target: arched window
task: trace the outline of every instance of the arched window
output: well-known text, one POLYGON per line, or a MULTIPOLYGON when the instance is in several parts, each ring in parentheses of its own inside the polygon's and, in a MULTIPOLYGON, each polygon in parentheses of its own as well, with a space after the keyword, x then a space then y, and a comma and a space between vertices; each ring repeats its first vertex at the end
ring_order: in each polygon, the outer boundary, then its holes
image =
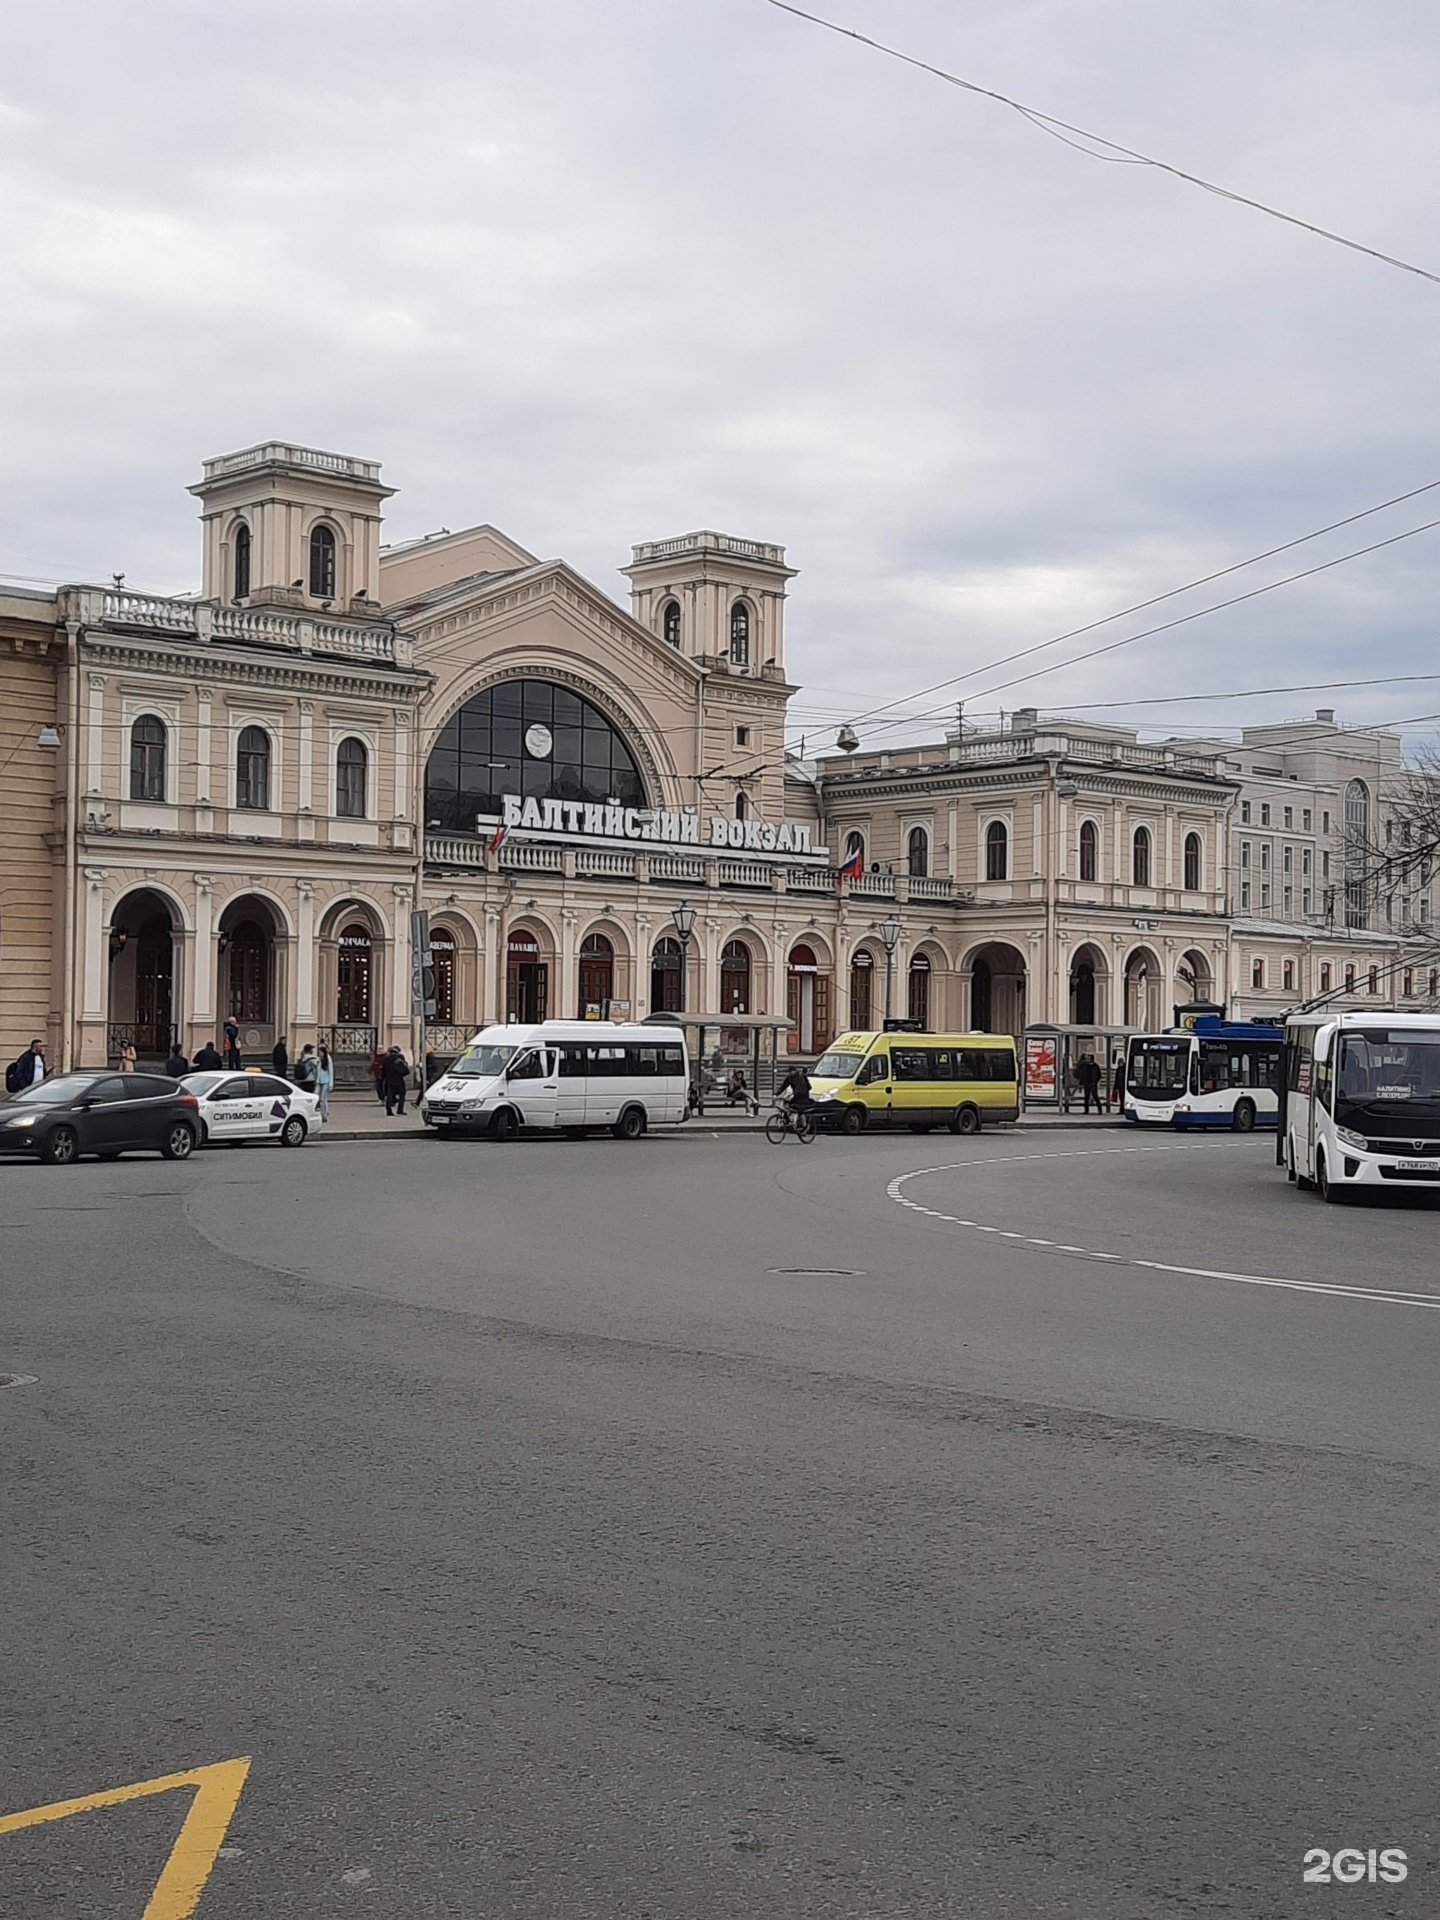
POLYGON ((614 996, 614 950, 612 942, 602 933, 590 933, 581 944, 579 959, 579 1002, 578 1017, 583 1018, 594 1008, 603 1017, 609 1002, 614 996))
POLYGON ((1186 891, 1198 891, 1202 885, 1201 872, 1201 840, 1198 833, 1191 832, 1186 835, 1183 852, 1183 886, 1186 891))
POLYGON ((730 661, 732 665, 743 668, 748 667, 750 660, 751 628, 751 616, 749 606, 743 601, 736 601, 732 608, 730 623, 730 661))
POLYGON ((226 1003, 229 1014, 239 1022, 264 1022, 270 1017, 270 942, 265 929, 255 919, 246 919, 239 922, 228 936, 222 936, 222 946, 227 947, 228 985, 226 1003))
POLYGON ((679 648, 681 641, 681 610, 678 602, 672 599, 665 603, 662 610, 662 636, 665 642, 674 648, 679 648))
POLYGON ((908 974, 907 1014, 909 1019, 918 1023, 922 1030, 929 1030, 931 962, 924 954, 917 954, 911 958, 908 974))
POLYGON ((1356 779, 1347 784, 1344 800, 1345 925, 1356 928, 1367 928, 1369 919, 1369 891, 1367 870, 1370 853, 1369 825, 1370 801, 1368 788, 1363 781, 1356 779))
POLYGON ((1148 828, 1141 826, 1134 831, 1132 847, 1132 881, 1136 887, 1148 887, 1151 883, 1151 836, 1148 828))
POLYGON ((148 714, 136 719, 131 728, 130 800, 162 802, 166 799, 167 757, 167 732, 163 722, 157 716, 148 714))
POLYGON ((1282 989, 1287 992, 1293 991, 1295 984, 1295 963, 1293 959, 1287 958, 1282 961, 1282 989))
POLYGON ((1082 882, 1094 882, 1098 880, 1098 832, 1094 821, 1086 820, 1080 825, 1079 840, 1079 877, 1082 882))
POLYGON ((271 744, 269 735, 262 727, 250 726, 240 732, 237 748, 236 773, 236 808, 250 810, 269 810, 271 744))
POLYGON ((1008 829, 1004 823, 997 820, 990 823, 986 830, 985 849, 985 876, 987 881, 1005 881, 1008 877, 1008 829))
POLYGON ((248 523, 238 522, 235 529, 233 544, 233 597, 237 602, 249 596, 251 588, 252 535, 248 523))
POLYGON ((863 833, 857 830, 852 830, 847 837, 845 851, 845 864, 851 862, 858 854, 863 866, 865 858, 865 841, 863 833))
POLYGON ((312 596, 324 599, 334 599, 336 590, 336 541, 334 532, 327 525, 319 524, 312 529, 309 544, 309 591, 312 596))
POLYGON ((917 825, 910 830, 907 843, 907 860, 908 872, 911 877, 927 877, 929 872, 929 837, 925 827, 917 825))
POLYGON ((339 744, 336 767, 336 814, 341 817, 364 818, 367 810, 367 786, 368 752, 364 743, 356 737, 348 737, 339 744))
POLYGON ((439 926, 432 929, 431 936, 432 963, 434 976, 435 1020, 437 1024, 452 1025, 456 1019, 456 993, 458 950, 455 933, 448 927, 439 926))
POLYGON ((498 816, 505 793, 519 793, 527 799, 600 804, 610 800, 641 809, 647 800, 635 754, 616 724, 597 705, 568 689, 543 680, 519 679, 500 683, 470 698, 444 725, 426 763, 425 819, 441 831, 475 835, 477 816, 498 816))
POLYGON ((722 1013, 748 1013, 750 1009, 751 975, 751 955, 748 946, 740 940, 733 940, 725 944, 721 954, 720 1009, 722 1013))
POLYGON ((862 1031, 869 1030, 873 1023, 873 984, 875 968, 873 954, 862 948, 852 956, 850 979, 850 1027, 862 1031))
POLYGON ((742 791, 737 791, 735 798, 734 811, 734 817, 738 820, 746 820, 748 813, 748 802, 746 794, 742 791))
POLYGON ((364 923, 352 923, 343 928, 338 943, 336 1020, 343 1025, 369 1025, 371 1020, 372 958, 372 935, 364 923))

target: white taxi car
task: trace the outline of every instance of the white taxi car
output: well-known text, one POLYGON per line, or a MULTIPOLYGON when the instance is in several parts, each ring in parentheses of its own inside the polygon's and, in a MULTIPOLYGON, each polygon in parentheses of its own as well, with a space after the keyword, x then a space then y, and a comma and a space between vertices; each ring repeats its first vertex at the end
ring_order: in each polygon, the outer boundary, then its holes
POLYGON ((185 1076, 179 1084, 198 1099, 202 1144, 269 1138, 286 1147, 300 1146, 319 1123, 319 1097, 271 1074, 224 1071, 203 1071, 185 1076))

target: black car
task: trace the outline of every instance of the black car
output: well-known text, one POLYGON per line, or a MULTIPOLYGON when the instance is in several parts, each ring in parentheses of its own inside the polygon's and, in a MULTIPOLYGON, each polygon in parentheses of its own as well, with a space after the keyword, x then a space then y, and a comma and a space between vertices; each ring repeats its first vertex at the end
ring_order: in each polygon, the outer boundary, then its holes
POLYGON ((36 1084, 0 1104, 0 1153, 33 1152, 50 1164, 72 1164, 84 1153, 110 1160, 127 1151, 157 1151, 169 1159, 188 1159, 200 1136, 198 1101, 172 1078, 154 1074, 94 1070, 64 1073, 36 1084))

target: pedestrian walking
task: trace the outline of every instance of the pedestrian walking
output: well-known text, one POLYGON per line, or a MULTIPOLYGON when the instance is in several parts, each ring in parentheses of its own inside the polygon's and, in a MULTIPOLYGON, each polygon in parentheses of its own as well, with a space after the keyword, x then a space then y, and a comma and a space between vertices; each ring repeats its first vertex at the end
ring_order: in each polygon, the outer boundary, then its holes
POLYGON ((282 1078, 288 1078, 289 1070, 289 1059, 285 1036, 282 1034, 277 1040, 272 1050, 272 1069, 275 1075, 282 1078))
POLYGON ((193 1070, 198 1071, 220 1071, 225 1064, 220 1053, 211 1041, 207 1041, 203 1047, 198 1050, 193 1062, 193 1070))
POLYGON ((319 1101, 319 1111, 322 1124, 328 1123, 330 1098, 335 1079, 333 1060, 326 1045, 322 1042, 318 1049, 316 1089, 319 1101))
POLYGON ((409 1067, 400 1048, 396 1046, 391 1048, 386 1058, 384 1073, 385 1107, 387 1117, 404 1115, 406 1089, 409 1076, 409 1067))
POLYGON ((1102 1076, 1100 1066, 1088 1052, 1082 1057, 1075 1070, 1075 1076, 1083 1095, 1083 1113, 1088 1115, 1093 1104, 1094 1110, 1098 1115, 1104 1111, 1100 1091, 1102 1076))
POLYGON ((167 1076, 178 1079, 190 1072, 190 1063, 176 1041, 172 1047, 164 1069, 167 1076))
POLYGON ((295 1066, 293 1077, 296 1085, 303 1090, 312 1093, 316 1091, 318 1079, 318 1061, 313 1044, 306 1043, 295 1066))
POLYGON ((238 1024, 233 1016, 225 1019, 223 1026, 224 1044, 225 1050, 224 1067, 237 1071, 243 1066, 239 1046, 239 1033, 238 1024))
POLYGON ((127 1043, 120 1049, 119 1058, 119 1067, 122 1072, 133 1072, 137 1070, 137 1060, 136 1049, 132 1043, 127 1043))
POLYGON ((377 1048, 370 1065, 370 1071, 378 1099, 382 1105, 385 1101, 385 1074, 388 1056, 385 1050, 377 1048))
POLYGON ((7 1093, 18 1093, 45 1078, 46 1070, 44 1042, 37 1038, 32 1041, 28 1049, 6 1070, 5 1087, 7 1093))

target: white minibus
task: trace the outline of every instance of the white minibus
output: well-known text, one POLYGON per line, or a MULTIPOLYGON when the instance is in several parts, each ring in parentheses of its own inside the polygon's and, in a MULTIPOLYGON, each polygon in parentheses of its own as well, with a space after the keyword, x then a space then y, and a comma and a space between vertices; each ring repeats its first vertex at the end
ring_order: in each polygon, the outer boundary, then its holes
POLYGON ((1292 1016, 1287 1023, 1278 1157, 1292 1180, 1334 1202, 1356 1191, 1440 1190, 1440 1016, 1399 1013, 1343 1013, 1321 1010, 1292 1016))
POLYGON ((638 1139, 651 1124, 683 1122, 688 1112, 689 1074, 684 1033, 665 1026, 553 1020, 534 1025, 495 1025, 477 1032, 446 1072, 421 1096, 420 1109, 425 1124, 443 1135, 483 1131, 496 1140, 510 1140, 522 1128, 558 1130, 577 1138, 598 1127, 608 1127, 618 1139, 638 1139))

